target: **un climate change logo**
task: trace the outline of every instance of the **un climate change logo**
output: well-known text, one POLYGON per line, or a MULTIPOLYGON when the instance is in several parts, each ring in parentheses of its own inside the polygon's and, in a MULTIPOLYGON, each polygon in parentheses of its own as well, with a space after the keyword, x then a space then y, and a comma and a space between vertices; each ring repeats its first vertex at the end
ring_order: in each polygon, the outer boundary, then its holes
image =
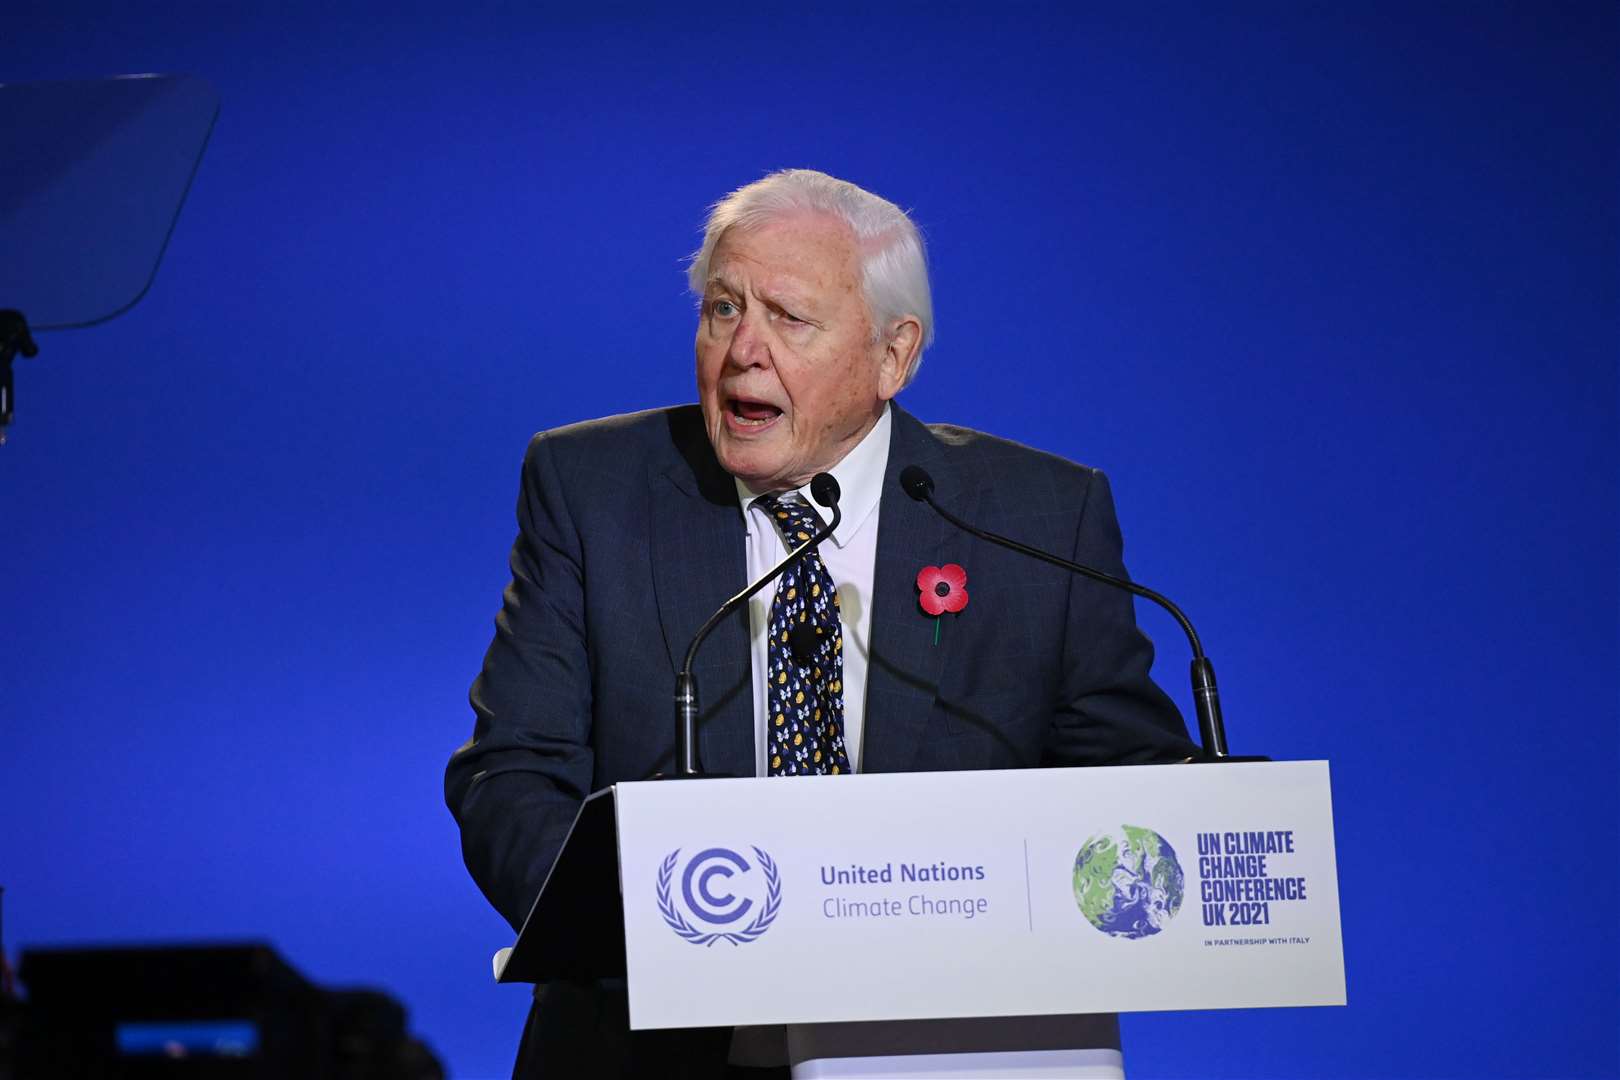
POLYGON ((671 852, 661 863, 657 879, 658 907, 666 923, 682 938, 693 944, 709 946, 722 939, 736 946, 754 941, 766 931, 778 915, 781 899, 780 877, 775 862, 758 846, 751 848, 756 858, 758 873, 745 857, 727 848, 708 848, 690 857, 679 875, 679 901, 673 896, 680 849, 671 852), (737 926, 752 910, 754 918, 745 925, 737 926), (687 915, 705 927, 694 926, 687 915), (750 895, 739 897, 734 889, 750 895))
POLYGON ((1138 939, 1158 933, 1180 909, 1184 897, 1185 875, 1170 844, 1154 830, 1125 824, 1115 832, 1089 838, 1077 854, 1073 871, 1073 891, 1079 908, 1092 925, 1110 936, 1138 939))

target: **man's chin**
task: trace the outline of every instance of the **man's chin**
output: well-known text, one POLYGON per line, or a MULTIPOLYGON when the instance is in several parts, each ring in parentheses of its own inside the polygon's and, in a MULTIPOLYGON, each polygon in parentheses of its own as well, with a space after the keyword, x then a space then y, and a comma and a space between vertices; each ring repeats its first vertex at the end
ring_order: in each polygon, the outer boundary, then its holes
POLYGON ((782 480, 788 469, 788 463, 779 455, 769 453, 757 446, 737 446, 722 435, 715 448, 717 458, 725 471, 757 492, 796 486, 782 480))

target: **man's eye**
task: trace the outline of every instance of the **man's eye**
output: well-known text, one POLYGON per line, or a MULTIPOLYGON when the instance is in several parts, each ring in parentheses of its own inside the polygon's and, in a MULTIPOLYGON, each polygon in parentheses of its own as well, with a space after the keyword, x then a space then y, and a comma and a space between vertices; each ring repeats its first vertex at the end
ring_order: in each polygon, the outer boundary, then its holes
POLYGON ((721 318, 732 318, 737 312, 736 306, 732 301, 725 299, 718 299, 712 303, 711 310, 714 315, 721 318))

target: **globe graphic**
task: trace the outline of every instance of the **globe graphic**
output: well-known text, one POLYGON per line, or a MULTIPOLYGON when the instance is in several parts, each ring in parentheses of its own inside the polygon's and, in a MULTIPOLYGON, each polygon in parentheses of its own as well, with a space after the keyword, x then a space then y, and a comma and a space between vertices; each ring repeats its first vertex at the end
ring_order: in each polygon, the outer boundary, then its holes
POLYGON ((1077 904, 1089 922, 1099 930, 1116 937, 1138 939, 1158 933, 1179 910, 1184 896, 1185 875, 1170 844, 1158 832, 1125 824, 1113 833, 1089 838, 1076 856, 1072 883, 1077 904))

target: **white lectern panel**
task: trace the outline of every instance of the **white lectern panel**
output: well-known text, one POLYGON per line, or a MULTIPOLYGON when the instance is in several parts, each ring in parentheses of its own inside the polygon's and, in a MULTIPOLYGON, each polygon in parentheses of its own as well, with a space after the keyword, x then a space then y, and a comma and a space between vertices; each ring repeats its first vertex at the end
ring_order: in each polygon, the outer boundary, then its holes
POLYGON ((1345 994, 1328 770, 1325 761, 914 774, 622 784, 616 789, 631 1015, 634 1028, 1341 1004, 1345 994))

